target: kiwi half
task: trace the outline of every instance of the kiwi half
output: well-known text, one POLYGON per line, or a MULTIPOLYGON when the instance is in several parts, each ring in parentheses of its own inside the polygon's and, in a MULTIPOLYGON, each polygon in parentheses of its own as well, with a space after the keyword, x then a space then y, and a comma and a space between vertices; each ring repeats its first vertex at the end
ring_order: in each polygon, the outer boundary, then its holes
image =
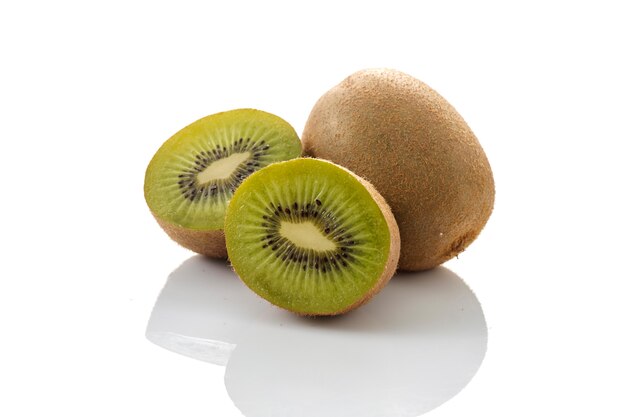
POLYGON ((334 315, 346 312, 366 302, 384 286, 395 272, 399 256, 400 244, 398 227, 389 207, 373 186, 346 169, 327 161, 305 158, 276 163, 264 168, 248 177, 236 191, 227 210, 225 224, 226 245, 233 268, 248 287, 273 304, 303 315, 334 315))
POLYGON ((495 193, 494 181, 489 162, 478 140, 461 116, 444 98, 426 84, 405 73, 389 69, 369 69, 353 74, 323 95, 312 109, 302 135, 303 146, 307 155, 330 160, 345 167, 372 182, 390 205, 400 228, 402 249, 399 267, 405 270, 423 270, 435 267, 462 252, 480 233, 493 210, 495 193))
POLYGON ((301 143, 296 132, 286 121, 270 113, 252 109, 237 109, 207 116, 187 126, 168 139, 158 150, 148 165, 145 176, 144 195, 150 210, 160 225, 171 238, 183 246, 203 255, 215 257, 227 257, 223 230, 225 210, 235 190, 248 175, 274 162, 298 157, 301 153, 301 143))

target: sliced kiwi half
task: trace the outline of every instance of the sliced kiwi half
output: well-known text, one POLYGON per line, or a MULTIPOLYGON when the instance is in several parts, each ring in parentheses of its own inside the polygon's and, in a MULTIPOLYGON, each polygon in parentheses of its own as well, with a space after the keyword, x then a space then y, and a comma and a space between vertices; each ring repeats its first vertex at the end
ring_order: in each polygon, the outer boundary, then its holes
POLYGON ((298 157, 301 153, 301 143, 293 127, 279 117, 263 111, 252 109, 237 109, 207 116, 187 126, 168 139, 158 150, 149 164, 145 174, 144 195, 150 210, 168 235, 183 246, 198 253, 214 257, 227 257, 223 232, 225 211, 237 187, 250 174, 274 162, 298 157))
POLYGON ((346 169, 325 160, 300 158, 273 164, 249 176, 236 191, 227 210, 225 225, 226 244, 233 268, 247 286, 273 304, 302 315, 334 315, 346 312, 366 302, 384 286, 395 272, 399 256, 400 243, 398 227, 389 207, 373 186, 346 169))

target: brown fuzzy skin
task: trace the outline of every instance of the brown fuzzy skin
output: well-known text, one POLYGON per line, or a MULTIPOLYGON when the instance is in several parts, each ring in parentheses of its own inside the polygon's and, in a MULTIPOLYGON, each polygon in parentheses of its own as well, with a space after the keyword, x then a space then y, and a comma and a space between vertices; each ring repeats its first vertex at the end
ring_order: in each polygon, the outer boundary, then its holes
POLYGON ((154 216, 158 223, 168 235, 172 239, 182 246, 199 254, 214 258, 227 258, 227 254, 224 234, 223 230, 205 230, 207 231, 189 229, 178 226, 167 222, 155 216, 154 216))
POLYGON ((400 250, 401 244, 400 233, 398 225, 390 207, 382 196, 371 183, 367 181, 350 171, 341 166, 339 167, 349 172, 357 178, 362 185, 368 190, 379 207, 387 223, 390 233, 390 244, 389 255, 383 273, 373 288, 360 300, 333 315, 337 315, 345 313, 358 307, 366 303, 384 287, 395 273, 397 269, 400 256, 400 250))
POLYGON ((495 194, 493 176, 488 160, 476 137, 462 118, 446 100, 424 83, 399 71, 387 69, 372 69, 357 72, 323 95, 314 106, 301 137, 306 155, 327 159, 344 166, 370 181, 385 198, 391 207, 399 226, 403 249, 400 256, 399 268, 405 270, 425 270, 435 267, 462 252, 478 235, 486 223, 493 209, 495 194))

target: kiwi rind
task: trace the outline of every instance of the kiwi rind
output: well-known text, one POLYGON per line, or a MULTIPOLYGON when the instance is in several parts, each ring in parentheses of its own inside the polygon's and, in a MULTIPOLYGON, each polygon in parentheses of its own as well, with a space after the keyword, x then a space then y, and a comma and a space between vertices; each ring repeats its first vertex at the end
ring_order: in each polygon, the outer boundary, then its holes
MULTIPOLYGON (((232 192, 249 171, 237 179, 237 184, 228 186, 230 194, 219 195, 220 199, 210 207, 194 207, 194 198, 181 197, 182 187, 176 185, 180 180, 180 174, 174 177, 167 170, 171 171, 170 166, 178 163, 181 153, 190 150, 199 151, 216 136, 226 152, 226 146, 238 146, 236 141, 249 141, 260 129, 263 133, 257 141, 256 151, 249 149, 257 162, 256 153, 259 149, 263 163, 252 166, 251 172, 272 162, 294 158, 300 156, 302 152, 301 143, 297 134, 291 125, 276 115, 256 109, 236 109, 210 115, 197 120, 179 131, 162 144, 151 160, 146 170, 144 186, 144 196, 152 214, 168 236, 185 248, 210 257, 227 258, 223 229, 224 213, 232 192), (167 194, 162 190, 176 190, 167 194), (180 206, 189 211, 182 213, 180 206), (173 184, 165 186, 165 181, 173 184), (273 147, 268 151, 270 142, 273 147), (172 198, 181 200, 175 202, 172 198)), ((220 160, 220 154, 212 159, 220 160)), ((190 161, 193 155, 186 156, 190 161)))
POLYGON ((302 136, 305 155, 328 159, 349 169, 370 181, 389 203, 400 228, 402 247, 399 268, 405 270, 424 270, 432 268, 459 254, 474 241, 485 225, 493 209, 495 193, 493 174, 486 156, 475 135, 460 115, 448 102, 429 86, 409 75, 393 69, 369 69, 354 73, 322 96, 314 106, 306 123, 302 136))
POLYGON ((225 238, 223 230, 196 230, 182 227, 166 222, 155 216, 155 218, 158 223, 170 238, 182 246, 199 254, 215 258, 227 258, 227 254, 225 242, 225 238))
MULTIPOLYGON (((275 163, 254 173, 244 181, 235 193, 226 213, 225 226, 226 244, 232 265, 236 273, 248 287, 274 305, 304 316, 325 316, 342 314, 360 306, 368 301, 383 288, 396 271, 400 250, 400 237, 397 224, 389 207, 383 198, 371 184, 342 167, 325 160, 307 158, 300 158, 293 160, 275 163), (307 300, 304 304, 282 297, 278 297, 261 284, 255 275, 268 273, 260 270, 259 265, 248 261, 260 249, 250 244, 242 238, 242 231, 246 226, 241 217, 252 212, 253 200, 250 195, 263 187, 273 186, 271 178, 294 177, 305 171, 322 175, 331 172, 335 176, 339 172, 348 174, 339 179, 349 178, 350 189, 367 200, 363 203, 375 208, 382 220, 378 224, 385 229, 381 235, 386 233, 384 243, 384 252, 376 255, 386 258, 376 274, 363 290, 354 295, 350 302, 341 301, 340 305, 335 305, 331 308, 325 300, 307 300)), ((295 299, 303 294, 294 294, 295 299)))

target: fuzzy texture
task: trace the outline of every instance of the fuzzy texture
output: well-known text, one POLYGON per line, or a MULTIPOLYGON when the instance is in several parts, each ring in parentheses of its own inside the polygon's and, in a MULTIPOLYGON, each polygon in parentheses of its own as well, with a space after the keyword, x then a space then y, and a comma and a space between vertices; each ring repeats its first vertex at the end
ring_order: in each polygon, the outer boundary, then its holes
POLYGON ((306 124, 302 137, 305 154, 330 160, 347 168, 370 181, 389 203, 399 226, 402 243, 399 268, 405 270, 424 270, 432 268, 459 254, 476 238, 486 223, 493 209, 495 190, 492 172, 485 154, 476 137, 456 110, 440 95, 424 83, 402 72, 388 69, 371 69, 357 72, 326 93, 315 105, 306 124))
POLYGON ((195 252, 209 257, 218 258, 227 258, 227 254, 224 234, 224 230, 197 230, 186 228, 169 223, 155 216, 154 216, 158 223, 171 239, 172 239, 182 246, 195 252))

